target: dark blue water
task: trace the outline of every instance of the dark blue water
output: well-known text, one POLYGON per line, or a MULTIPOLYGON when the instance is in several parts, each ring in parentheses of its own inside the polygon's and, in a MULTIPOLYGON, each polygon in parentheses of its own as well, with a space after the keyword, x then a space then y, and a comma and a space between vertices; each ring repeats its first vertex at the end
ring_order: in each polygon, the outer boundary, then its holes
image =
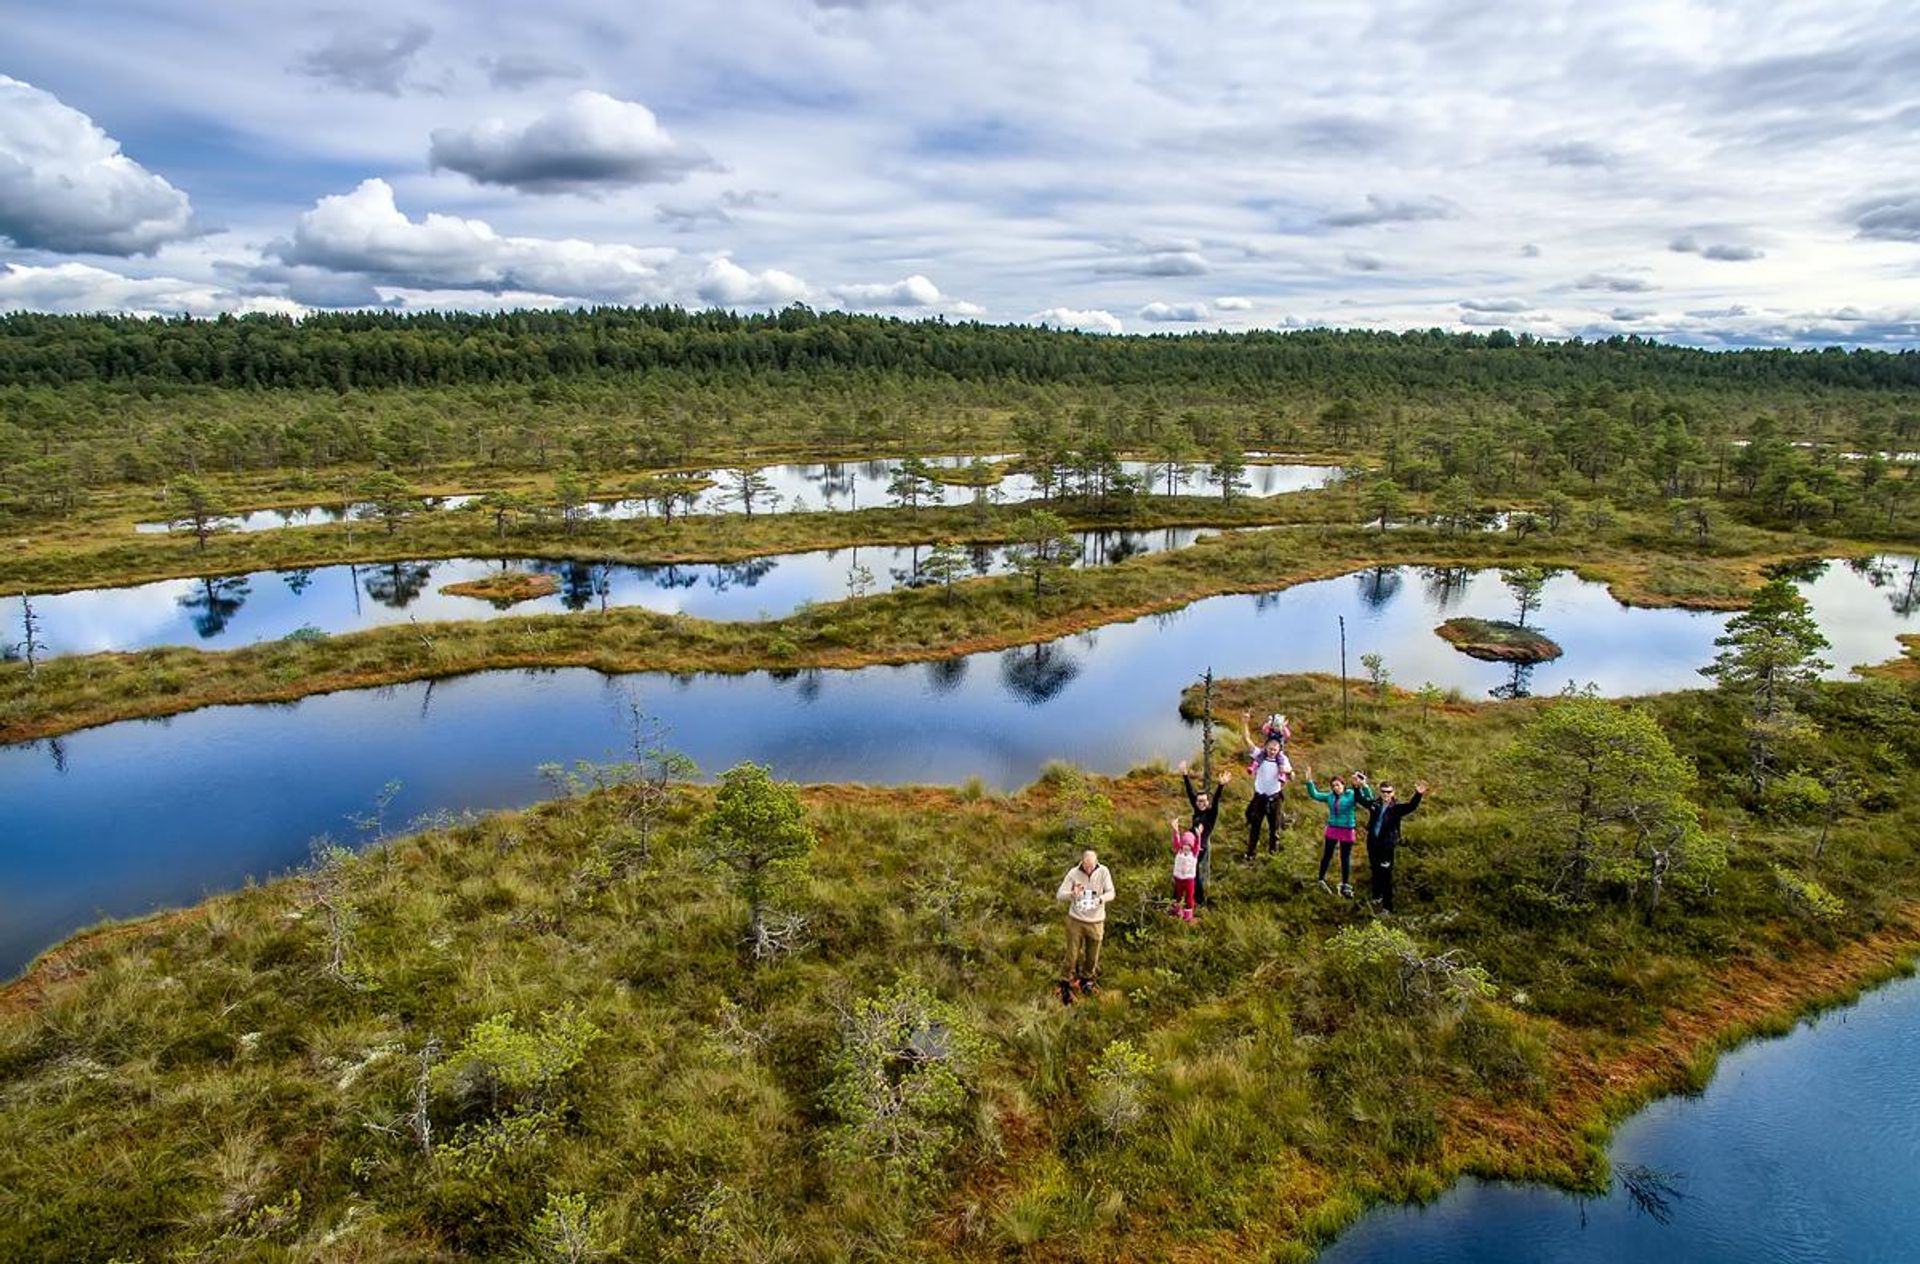
MULTIPOLYGON (((891 505, 888 487, 901 462, 896 458, 758 467, 758 472, 767 482, 767 495, 753 502, 752 513, 847 511, 891 505)), ((222 520, 223 530, 250 532, 326 524, 367 517, 371 507, 363 503, 333 504, 247 511, 222 520)), ((1335 467, 1263 462, 1249 453, 1246 494, 1261 497, 1321 488, 1340 477, 1335 467)), ((1029 475, 1015 472, 984 488, 937 483, 918 502, 924 505, 964 506, 979 500, 990 504, 1019 503, 1041 498, 1040 489, 1029 475)), ((1183 463, 1170 470, 1164 463, 1121 461, 1121 472, 1146 481, 1150 494, 1209 495, 1218 492, 1208 481, 1213 467, 1208 463, 1183 463)), ((726 470, 698 471, 715 482, 675 513, 743 513, 749 508, 726 470)), ((599 501, 587 508, 591 518, 626 519, 652 516, 658 509, 646 499, 599 501)), ((428 509, 455 510, 472 503, 478 496, 468 493, 431 499, 428 509)), ((953 469, 967 467, 974 458, 949 456, 928 459, 928 465, 953 469)), ((136 523, 138 533, 164 533, 170 529, 165 522, 136 523)), ((1004 455, 979 458, 990 463, 1006 459, 1004 455)))
MULTIPOLYGON (((1377 651, 1398 683, 1455 686, 1476 697, 1515 685, 1513 670, 1460 656, 1431 631, 1447 615, 1504 616, 1509 600, 1495 573, 1387 568, 1261 595, 1209 598, 1173 614, 1116 625, 1040 646, 912 666, 775 674, 603 677, 590 671, 504 672, 308 699, 291 705, 211 708, 161 721, 124 722, 0 752, 0 974, 15 972, 29 956, 87 921, 181 903, 299 863, 317 833, 343 834, 391 778, 403 783, 390 815, 523 804, 544 796, 540 763, 618 755, 627 696, 671 726, 670 742, 713 772, 751 758, 801 781, 1025 785, 1055 758, 1107 773, 1192 753, 1196 738, 1177 715, 1178 692, 1208 666, 1227 676, 1339 668, 1339 616, 1347 620, 1349 665, 1377 651)), ((1708 613, 1623 608, 1597 585, 1562 575, 1549 584, 1538 621, 1567 651, 1521 682, 1541 694, 1574 682, 1617 695, 1695 686, 1725 617, 1708 613)), ((1916 625, 1868 575, 1835 565, 1806 587, 1817 616, 1833 638, 1836 670, 1893 656, 1896 631, 1916 625)))
POLYGON ((1872 992, 1851 1007, 1822 1015, 1784 1038, 1748 1044, 1726 1055, 1702 1096, 1662 1099, 1622 1124, 1610 1152, 1616 1169, 1637 1164, 1664 1173, 1675 1193, 1666 1224, 1636 1208, 1617 1184, 1608 1198, 1583 1200, 1543 1187, 1466 1181, 1425 1208, 1389 1207, 1369 1215, 1319 1257, 1322 1264, 1572 1264, 1656 1261, 1660 1264, 1797 1264, 1810 1261, 1890 1262, 1920 1260, 1920 980, 1908 979, 1872 992))
MULTIPOLYGON (((837 601, 859 591, 870 594, 920 582, 928 546, 867 546, 763 557, 735 563, 640 565, 534 559, 449 559, 315 567, 150 583, 34 596, 39 639, 53 655, 131 650, 174 644, 220 650, 280 638, 304 628, 334 634, 393 624, 601 610, 634 606, 716 620, 755 620, 785 617, 807 602, 837 601), (505 567, 550 574, 561 584, 556 594, 499 608, 481 598, 444 594, 441 587, 484 577, 505 567)), ((1106 565, 1139 555, 1184 547, 1209 532, 1190 527, 1141 532, 1106 531, 1077 533, 1083 564, 1106 565)), ((1007 569, 1004 547, 976 546, 967 550, 970 575, 1001 573, 1007 569)), ((0 602, 10 624, 20 621, 18 602, 0 602)))

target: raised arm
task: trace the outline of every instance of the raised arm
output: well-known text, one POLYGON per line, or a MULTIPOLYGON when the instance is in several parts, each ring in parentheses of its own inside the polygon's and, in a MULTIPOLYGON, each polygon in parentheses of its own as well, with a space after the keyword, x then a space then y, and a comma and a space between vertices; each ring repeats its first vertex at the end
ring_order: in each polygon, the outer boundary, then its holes
POLYGON ((1186 796, 1192 810, 1197 812, 1199 808, 1196 791, 1191 778, 1187 770, 1187 766, 1183 762, 1180 773, 1186 796))
POLYGON ((1254 748, 1256 744, 1251 736, 1250 727, 1250 712, 1243 712, 1240 724, 1240 732, 1244 744, 1249 748, 1254 748))

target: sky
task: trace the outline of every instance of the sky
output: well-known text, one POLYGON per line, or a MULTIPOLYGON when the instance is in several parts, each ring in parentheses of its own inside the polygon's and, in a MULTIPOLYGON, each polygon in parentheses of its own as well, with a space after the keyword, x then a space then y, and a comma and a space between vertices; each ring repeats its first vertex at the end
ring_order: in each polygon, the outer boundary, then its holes
POLYGON ((10 7, 0 51, 0 310, 209 314, 380 306, 403 310, 666 302, 754 311, 789 305, 1136 333, 1313 326, 1516 330, 1554 337, 1634 333, 1698 346, 1827 345, 1920 348, 1920 4, 1542 0, 1527 4, 954 0, 545 0, 541 4, 410 0, 308 7, 230 0, 74 0, 10 7))

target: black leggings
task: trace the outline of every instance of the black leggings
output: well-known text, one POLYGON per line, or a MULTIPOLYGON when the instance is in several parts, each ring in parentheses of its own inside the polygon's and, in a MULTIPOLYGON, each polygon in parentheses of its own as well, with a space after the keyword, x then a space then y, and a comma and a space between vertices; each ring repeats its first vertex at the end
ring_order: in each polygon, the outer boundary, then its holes
POLYGON ((1328 837, 1323 843, 1323 850, 1319 868, 1319 878, 1324 881, 1336 846, 1339 850, 1341 865, 1341 881, 1343 885, 1350 885, 1351 877, 1351 855, 1354 843, 1350 840, 1342 842, 1328 837))
POLYGON ((1284 790, 1271 795, 1253 794, 1245 810, 1245 817, 1248 827, 1247 858, 1256 856, 1262 822, 1266 822, 1269 837, 1268 852, 1276 852, 1282 801, 1284 790))

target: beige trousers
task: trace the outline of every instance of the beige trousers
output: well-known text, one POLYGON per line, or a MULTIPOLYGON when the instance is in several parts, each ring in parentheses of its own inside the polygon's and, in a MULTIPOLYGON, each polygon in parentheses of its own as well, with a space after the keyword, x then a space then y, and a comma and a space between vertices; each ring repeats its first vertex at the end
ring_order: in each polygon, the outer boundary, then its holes
POLYGON ((1069 916, 1067 920, 1067 977, 1091 980, 1096 977, 1104 929, 1104 922, 1088 922, 1069 916))

